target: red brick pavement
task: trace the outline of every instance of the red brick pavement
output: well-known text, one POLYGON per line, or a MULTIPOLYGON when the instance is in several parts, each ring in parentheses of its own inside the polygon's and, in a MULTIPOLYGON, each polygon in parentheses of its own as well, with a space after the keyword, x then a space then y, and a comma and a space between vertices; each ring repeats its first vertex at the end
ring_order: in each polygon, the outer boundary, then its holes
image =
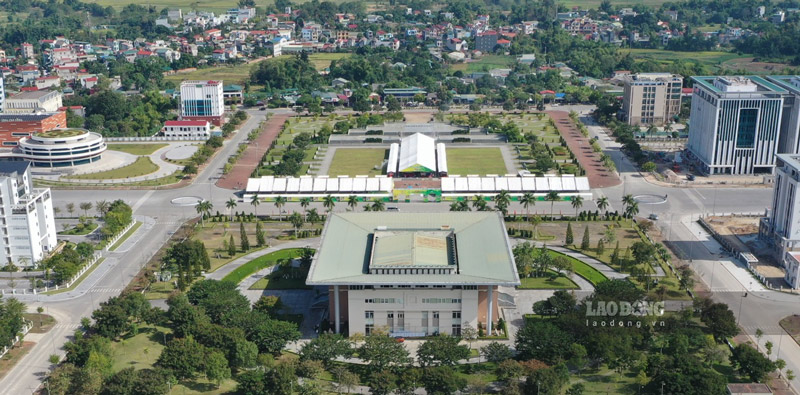
POLYGON ((615 172, 611 172, 602 164, 601 157, 601 153, 595 153, 590 145, 589 138, 583 136, 567 112, 561 111, 547 111, 546 113, 553 119, 560 133, 566 141, 569 148, 575 155, 580 164, 586 172, 591 188, 602 188, 615 186, 621 184, 621 181, 615 172))
POLYGON ((250 176, 257 166, 261 159, 272 143, 276 139, 280 132, 289 115, 273 115, 267 122, 265 126, 265 130, 260 133, 254 144, 252 142, 239 159, 228 174, 219 179, 216 184, 218 187, 230 189, 242 189, 246 187, 247 181, 250 176))

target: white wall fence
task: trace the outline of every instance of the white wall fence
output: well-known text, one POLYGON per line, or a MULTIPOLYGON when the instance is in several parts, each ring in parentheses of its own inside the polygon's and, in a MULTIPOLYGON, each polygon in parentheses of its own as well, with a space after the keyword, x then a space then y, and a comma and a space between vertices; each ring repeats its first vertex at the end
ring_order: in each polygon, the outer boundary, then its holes
POLYGON ((132 220, 126 227, 115 235, 110 239, 108 240, 103 250, 107 252, 111 246, 112 246, 122 237, 136 224, 136 220, 132 220))
POLYGON ((71 287, 81 276, 99 261, 103 256, 99 253, 95 253, 92 258, 89 259, 73 277, 63 284, 51 287, 27 288, 17 289, 15 288, 11 289, 9 294, 6 294, 6 290, 0 289, 0 295, 17 295, 19 294, 24 295, 31 294, 35 295, 50 291, 56 291, 60 289, 71 287))
POLYGON ((155 136, 150 136, 148 137, 105 137, 105 142, 136 142, 171 141, 205 141, 209 138, 195 136, 179 137, 155 136))
POLYGON ((15 336, 14 341, 11 347, 7 347, 5 346, 1 349, 0 350, 0 358, 2 358, 11 348, 23 339, 21 338, 28 333, 32 328, 33 324, 31 323, 25 323, 21 331, 21 336, 15 336))

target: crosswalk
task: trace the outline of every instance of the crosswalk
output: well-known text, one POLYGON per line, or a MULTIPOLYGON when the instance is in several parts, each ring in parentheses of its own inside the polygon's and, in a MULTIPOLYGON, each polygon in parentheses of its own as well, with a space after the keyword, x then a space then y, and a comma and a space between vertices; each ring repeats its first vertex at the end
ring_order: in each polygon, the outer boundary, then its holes
POLYGON ((124 288, 117 288, 101 287, 97 287, 99 288, 94 288, 89 290, 88 292, 91 293, 121 293, 123 289, 124 288))
POLYGON ((77 323, 59 323, 55 325, 54 324, 54 328, 63 329, 77 329, 81 328, 81 324, 77 323))

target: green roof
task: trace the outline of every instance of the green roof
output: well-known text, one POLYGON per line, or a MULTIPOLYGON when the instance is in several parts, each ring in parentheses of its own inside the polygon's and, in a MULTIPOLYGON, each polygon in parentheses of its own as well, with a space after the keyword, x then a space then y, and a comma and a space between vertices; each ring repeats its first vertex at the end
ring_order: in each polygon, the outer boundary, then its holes
POLYGON ((310 285, 406 285, 420 284, 443 285, 519 285, 519 279, 502 217, 499 212, 449 212, 439 213, 351 212, 330 214, 323 232, 321 246, 315 256, 306 282, 310 285), (388 271, 399 272, 404 274, 382 274, 388 271), (429 274, 433 269, 443 274, 429 274))

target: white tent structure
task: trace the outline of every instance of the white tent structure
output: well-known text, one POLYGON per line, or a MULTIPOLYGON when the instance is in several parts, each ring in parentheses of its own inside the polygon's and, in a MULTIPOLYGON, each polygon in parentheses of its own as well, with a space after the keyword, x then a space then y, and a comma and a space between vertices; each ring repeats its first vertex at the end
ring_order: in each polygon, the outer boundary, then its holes
MULTIPOLYGON (((402 138, 399 148, 397 172, 417 175, 431 174, 436 175, 437 171, 436 143, 434 138, 418 133, 402 138)), ((394 157, 390 149, 390 159, 394 157)), ((388 168, 393 168, 391 164, 388 168)))

